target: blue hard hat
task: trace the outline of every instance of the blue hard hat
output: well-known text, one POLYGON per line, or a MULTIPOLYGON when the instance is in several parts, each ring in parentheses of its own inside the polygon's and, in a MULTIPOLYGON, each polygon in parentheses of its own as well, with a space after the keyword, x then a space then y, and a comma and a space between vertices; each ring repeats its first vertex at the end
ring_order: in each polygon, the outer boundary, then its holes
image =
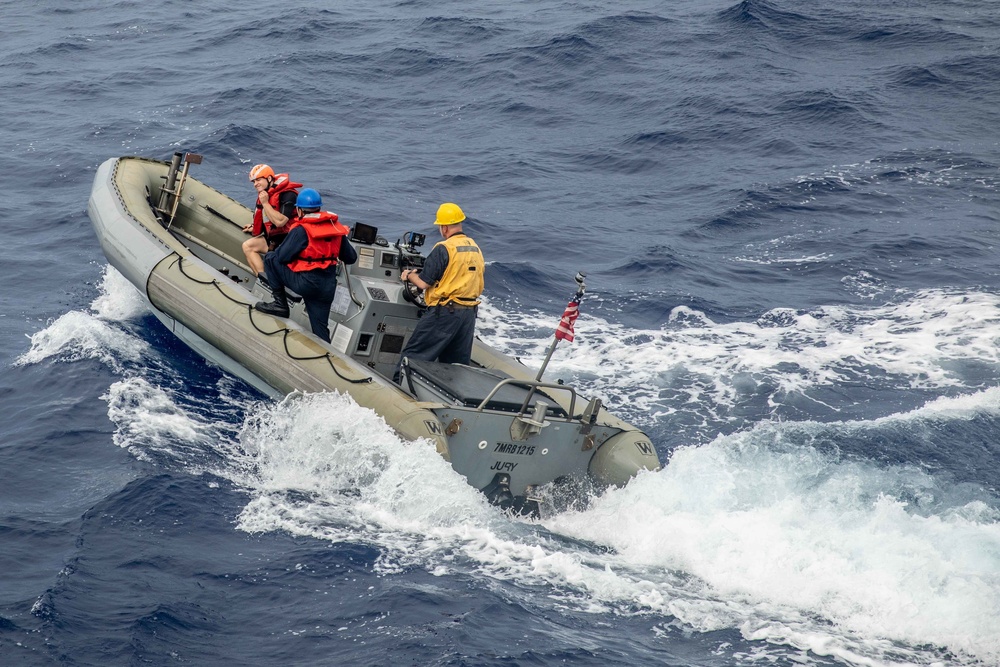
POLYGON ((295 205, 299 208, 305 209, 314 208, 318 208, 322 206, 322 199, 320 195, 315 189, 309 188, 305 188, 298 194, 295 205))

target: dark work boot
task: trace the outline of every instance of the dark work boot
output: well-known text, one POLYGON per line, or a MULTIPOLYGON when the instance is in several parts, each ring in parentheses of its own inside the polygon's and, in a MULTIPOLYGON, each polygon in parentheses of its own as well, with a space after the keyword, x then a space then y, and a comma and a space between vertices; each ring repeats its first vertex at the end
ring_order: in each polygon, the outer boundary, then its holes
POLYGON ((283 289, 273 292, 274 301, 268 303, 260 302, 256 303, 254 307, 257 311, 280 317, 289 317, 289 309, 287 299, 283 289))

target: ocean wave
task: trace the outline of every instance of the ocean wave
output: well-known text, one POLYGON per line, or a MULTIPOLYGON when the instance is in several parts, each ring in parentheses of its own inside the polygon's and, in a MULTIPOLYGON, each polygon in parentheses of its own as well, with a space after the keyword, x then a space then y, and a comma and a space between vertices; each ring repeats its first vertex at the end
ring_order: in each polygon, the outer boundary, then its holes
POLYGON ((509 29, 505 28, 502 21, 480 18, 445 16, 432 16, 423 19, 411 30, 414 35, 446 44, 473 41, 479 43, 486 43, 494 39, 500 38, 510 33, 509 29))
POLYGON ((974 39, 962 32, 929 25, 919 17, 903 18, 874 6, 862 12, 852 8, 827 8, 824 12, 792 11, 768 0, 744 0, 716 14, 720 20, 743 31, 753 31, 754 35, 778 38, 784 42, 816 46, 826 46, 834 40, 848 39, 857 43, 893 48, 925 47, 929 45, 954 45, 958 48, 974 39))
POLYGON ((933 88, 945 90, 954 85, 953 81, 933 67, 915 66, 904 66, 896 69, 891 75, 894 84, 899 86, 923 89, 929 89, 933 88))
POLYGON ((826 90, 816 90, 788 94, 782 99, 773 102, 775 111, 781 116, 793 121, 812 124, 819 123, 852 127, 858 124, 865 125, 871 130, 880 124, 874 120, 877 116, 874 112, 874 101, 862 99, 858 94, 853 100, 826 90))
POLYGON ((579 26, 578 31, 582 37, 592 40, 605 40, 610 44, 622 39, 635 39, 645 32, 651 35, 661 36, 664 30, 677 23, 677 20, 655 13, 640 11, 628 11, 623 13, 608 15, 595 20, 589 21, 579 26))
POLYGON ((560 73, 564 75, 574 69, 591 65, 596 59, 605 60, 606 52, 581 35, 571 33, 554 36, 541 44, 516 48, 514 61, 521 66, 537 68, 542 65, 559 68, 560 73))
POLYGON ((291 44, 311 42, 334 33, 350 32, 351 22, 344 19, 342 14, 333 10, 322 8, 302 8, 293 14, 278 13, 265 18, 246 20, 236 16, 232 17, 240 22, 236 25, 225 25, 222 33, 203 37, 202 45, 208 45, 221 39, 227 41, 232 40, 249 39, 264 42, 271 42, 291 44))
POLYGON ((743 0, 717 14, 718 19, 733 26, 743 28, 765 29, 776 34, 792 34, 796 32, 807 33, 819 22, 805 14, 788 10, 780 9, 778 5, 764 0, 743 0))
POLYGON ((851 38, 859 42, 872 42, 880 47, 903 48, 918 45, 925 47, 936 44, 954 44, 974 41, 971 37, 960 32, 929 28, 920 22, 914 21, 905 22, 896 20, 888 23, 884 23, 878 27, 864 27, 855 31, 851 38))
POLYGON ((607 173, 612 173, 632 175, 657 171, 661 165, 661 161, 647 154, 637 155, 616 151, 603 151, 599 152, 577 152, 565 154, 567 164, 572 170, 588 172, 598 170, 607 173))
POLYGON ((685 262, 674 250, 661 246, 652 246, 645 249, 643 253, 613 268, 614 272, 629 281, 650 276, 661 279, 681 267, 691 267, 691 263, 685 262))

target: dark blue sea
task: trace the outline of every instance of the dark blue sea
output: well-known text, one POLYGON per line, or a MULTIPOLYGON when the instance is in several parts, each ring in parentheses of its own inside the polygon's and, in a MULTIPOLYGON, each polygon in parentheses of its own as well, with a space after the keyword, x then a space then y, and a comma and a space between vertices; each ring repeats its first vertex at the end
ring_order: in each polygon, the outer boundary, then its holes
POLYGON ((218 665, 850 667, 1000 665, 1000 9, 995 0, 675 0, 400 1, 251 3, 118 0, 0 2, 0 262, 0 664, 18 666, 218 665), (551 508, 538 519, 512 519, 493 508, 428 447, 403 441, 373 413, 338 394, 294 395, 277 402, 199 358, 147 313, 138 291, 105 261, 85 209, 97 165, 120 154, 167 159, 177 150, 203 154, 192 175, 250 205, 249 167, 262 161, 317 189, 344 221, 373 224, 391 241, 412 230, 431 234, 438 203, 459 202, 489 263, 478 335, 529 364, 540 365, 579 270, 588 275, 575 341, 558 346, 546 376, 574 382, 651 435, 664 468, 568 508, 551 508))

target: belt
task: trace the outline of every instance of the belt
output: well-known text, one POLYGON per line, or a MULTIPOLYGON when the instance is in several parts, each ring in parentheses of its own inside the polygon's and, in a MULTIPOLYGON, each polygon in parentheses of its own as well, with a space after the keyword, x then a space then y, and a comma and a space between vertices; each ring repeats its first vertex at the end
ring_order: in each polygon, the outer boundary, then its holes
POLYGON ((431 306, 431 308, 443 308, 447 309, 451 311, 458 309, 474 309, 478 306, 474 305, 463 305, 452 302, 445 304, 440 304, 435 306, 431 306))

